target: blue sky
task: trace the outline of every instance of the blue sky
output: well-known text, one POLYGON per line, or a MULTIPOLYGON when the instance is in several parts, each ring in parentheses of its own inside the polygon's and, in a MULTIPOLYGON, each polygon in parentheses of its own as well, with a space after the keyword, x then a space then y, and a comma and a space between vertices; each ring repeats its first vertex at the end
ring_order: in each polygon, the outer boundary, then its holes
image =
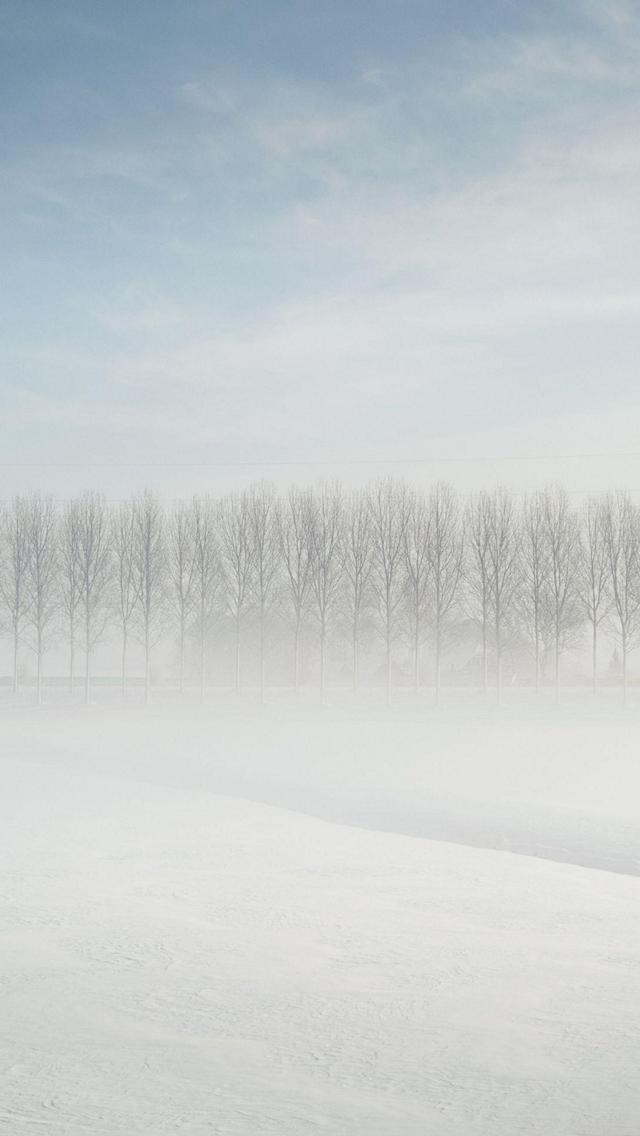
POLYGON ((577 490, 638 479, 640 441, 637 366, 640 306, 640 15, 636 4, 618 0, 439 2, 360 0, 118 2, 4 0, 0 27, 1 227, 3 258, 0 357, 2 462, 5 487, 98 485, 115 496, 146 482, 173 493, 271 472, 282 478, 332 472, 361 476, 395 469, 417 476, 449 476, 463 486, 504 477, 523 487, 560 475, 577 490))

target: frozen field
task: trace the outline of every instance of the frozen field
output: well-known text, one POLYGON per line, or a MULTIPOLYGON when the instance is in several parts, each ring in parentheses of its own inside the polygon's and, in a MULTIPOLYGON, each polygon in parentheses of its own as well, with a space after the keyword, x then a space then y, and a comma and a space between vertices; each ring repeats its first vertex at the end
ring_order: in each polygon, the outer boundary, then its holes
POLYGON ((422 719, 277 718, 266 713, 258 723, 196 711, 189 717, 159 710, 118 715, 47 710, 7 713, 0 724, 0 996, 0 1129, 13 1136, 106 1136, 184 1132, 190 1136, 515 1136, 637 1136, 640 1111, 640 917, 638 869, 638 724, 633 715, 517 717, 505 713, 460 721, 448 714, 422 719), (528 855, 491 850, 481 844, 509 846, 528 855), (615 871, 583 866, 590 858, 615 871))

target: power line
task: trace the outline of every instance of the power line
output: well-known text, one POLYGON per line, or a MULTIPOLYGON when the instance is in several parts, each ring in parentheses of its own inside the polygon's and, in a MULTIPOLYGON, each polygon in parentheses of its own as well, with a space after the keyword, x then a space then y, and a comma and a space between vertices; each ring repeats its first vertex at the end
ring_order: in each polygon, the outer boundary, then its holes
POLYGON ((456 464, 493 464, 527 462, 542 462, 605 459, 613 460, 628 459, 640 459, 640 451, 623 451, 615 453, 602 451, 576 453, 482 456, 455 456, 420 458, 302 459, 233 460, 217 461, 187 462, 164 461, 158 462, 97 462, 93 461, 73 462, 54 461, 0 462, 0 468, 7 469, 166 469, 284 468, 303 467, 363 467, 375 465, 398 466, 456 464))

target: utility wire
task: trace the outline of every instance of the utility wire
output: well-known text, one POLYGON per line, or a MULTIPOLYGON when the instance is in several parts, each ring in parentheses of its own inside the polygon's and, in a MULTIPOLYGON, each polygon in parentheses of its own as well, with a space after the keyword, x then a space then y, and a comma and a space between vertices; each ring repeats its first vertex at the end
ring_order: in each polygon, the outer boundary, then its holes
POLYGON ((542 462, 601 459, 617 460, 622 459, 640 459, 640 451, 623 451, 615 453, 593 451, 580 453, 486 456, 455 456, 426 458, 318 459, 283 459, 186 462, 165 461, 153 462, 107 462, 85 461, 68 462, 58 461, 0 462, 0 468, 9 469, 49 468, 64 469, 162 469, 166 468, 185 469, 332 467, 385 465, 389 466, 410 465, 473 464, 492 464, 526 462, 542 462))

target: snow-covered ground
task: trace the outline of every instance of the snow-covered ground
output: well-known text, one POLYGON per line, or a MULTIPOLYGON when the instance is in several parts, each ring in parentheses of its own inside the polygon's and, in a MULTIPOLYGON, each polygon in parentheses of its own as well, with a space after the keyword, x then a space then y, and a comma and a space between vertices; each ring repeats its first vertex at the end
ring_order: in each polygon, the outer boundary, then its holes
POLYGON ((512 851, 630 874, 640 874, 640 705, 621 712, 618 701, 593 705, 588 697, 555 711, 554 706, 469 707, 466 697, 435 712, 427 703, 396 707, 389 715, 384 708, 336 706, 319 715, 317 708, 270 705, 262 709, 249 699, 230 707, 228 700, 189 707, 158 703, 147 708, 78 707, 73 710, 53 706, 0 711, 0 746, 26 762, 39 757, 45 739, 47 760, 66 766, 110 772, 169 786, 202 789, 302 811, 325 820, 512 851))
POLYGON ((0 1130, 18 1136, 39 1132, 57 1136, 184 1133, 190 1136, 426 1136, 637 1136, 640 1111, 640 881, 622 868, 621 851, 637 864, 638 726, 633 717, 460 718, 446 713, 427 719, 261 716, 257 721, 205 712, 135 711, 129 715, 47 710, 7 714, 0 724, 0 1130), (463 819, 477 821, 473 844, 499 842, 509 821, 509 845, 526 840, 528 856, 466 845, 463 819), (582 866, 575 834, 594 855, 616 859, 614 872, 582 866), (434 825, 458 844, 380 830, 434 825), (542 833, 571 864, 543 858, 542 833))

